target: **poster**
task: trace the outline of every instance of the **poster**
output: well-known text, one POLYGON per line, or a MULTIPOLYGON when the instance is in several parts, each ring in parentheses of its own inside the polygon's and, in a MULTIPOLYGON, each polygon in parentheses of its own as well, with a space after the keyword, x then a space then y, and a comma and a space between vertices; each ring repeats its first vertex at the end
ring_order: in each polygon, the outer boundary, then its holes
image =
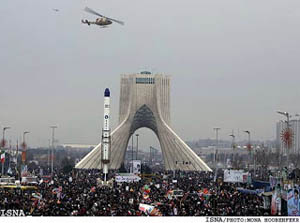
POLYGON ((115 177, 115 181, 119 183, 122 182, 137 182, 141 180, 141 178, 140 177, 133 174, 123 174, 121 175, 116 175, 115 177))
POLYGON ((246 183, 248 179, 248 173, 243 172, 243 170, 225 170, 224 173, 224 182, 241 183, 246 183))
POLYGON ((276 201, 277 193, 275 190, 272 195, 271 208, 271 215, 276 215, 277 213, 276 201))
POLYGON ((133 160, 133 173, 138 174, 142 173, 141 172, 141 161, 139 160, 133 160))
POLYGON ((298 190, 294 189, 290 189, 288 192, 287 202, 288 210, 288 216, 299 216, 299 194, 298 190))
POLYGON ((277 178, 272 176, 270 176, 270 187, 273 188, 276 186, 277 186, 278 182, 277 178))

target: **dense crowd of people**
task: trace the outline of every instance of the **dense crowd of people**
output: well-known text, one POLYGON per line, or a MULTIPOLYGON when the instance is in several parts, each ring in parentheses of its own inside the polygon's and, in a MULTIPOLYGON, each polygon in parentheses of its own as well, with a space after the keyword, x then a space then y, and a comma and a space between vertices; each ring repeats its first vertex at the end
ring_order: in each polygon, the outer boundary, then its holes
MULTIPOLYGON (((26 215, 41 216, 137 216, 150 214, 138 209, 141 203, 155 206, 158 211, 159 215, 166 216, 256 216, 268 215, 270 212, 263 209, 263 198, 254 194, 243 194, 236 189, 239 185, 219 182, 215 182, 213 173, 201 172, 181 172, 176 174, 175 179, 172 173, 159 173, 143 178, 138 182, 122 183, 113 182, 111 186, 99 186, 98 180, 101 176, 100 172, 94 170, 84 171, 79 171, 73 170, 70 174, 56 173, 53 177, 51 181, 42 181, 33 189, 22 190, 0 188, 0 209, 23 209, 26 215), (171 196, 169 192, 173 190, 182 190, 182 196, 171 196), (145 193, 145 185, 147 189, 145 193)), ((114 172, 108 177, 113 178, 114 172)))

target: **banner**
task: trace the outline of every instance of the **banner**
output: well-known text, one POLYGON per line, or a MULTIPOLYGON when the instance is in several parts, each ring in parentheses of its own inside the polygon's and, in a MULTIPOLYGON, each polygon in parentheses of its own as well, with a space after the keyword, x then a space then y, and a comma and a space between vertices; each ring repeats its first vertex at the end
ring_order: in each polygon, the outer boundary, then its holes
POLYGON ((141 172, 141 161, 139 160, 133 160, 133 173, 138 174, 142 173, 141 172))
POLYGON ((139 205, 139 210, 142 211, 148 215, 153 216, 162 216, 161 212, 154 206, 141 203, 139 205))
POLYGON ((42 176, 43 176, 43 170, 44 169, 40 168, 39 175, 42 176))
POLYGON ((28 171, 27 169, 27 165, 22 165, 21 168, 21 177, 29 175, 28 174, 27 170, 28 171))
POLYGON ((278 179, 276 177, 270 176, 270 187, 272 188, 276 187, 278 183, 278 179))
POLYGON ((26 152, 24 151, 22 151, 22 162, 24 163, 26 160, 26 152))
POLYGON ((299 194, 298 190, 294 189, 290 189, 288 192, 288 199, 287 203, 288 209, 288 216, 299 216, 299 194))
POLYGON ((118 182, 137 182, 141 180, 141 178, 140 177, 136 175, 130 174, 124 175, 125 174, 121 175, 116 175, 115 177, 115 181, 118 182))
POLYGON ((243 170, 224 170, 224 182, 239 183, 237 182, 242 183, 247 183, 248 179, 248 173, 243 172, 243 170))
POLYGON ((274 190, 272 195, 271 208, 271 215, 281 215, 281 195, 280 191, 274 190))
POLYGON ((155 207, 154 206, 140 203, 139 206, 139 210, 144 212, 145 213, 149 215, 155 207))
POLYGON ((276 215, 277 211, 276 202, 277 193, 275 190, 272 195, 271 208, 271 215, 276 215))
POLYGON ((1 163, 3 164, 5 161, 5 151, 1 151, 1 163))

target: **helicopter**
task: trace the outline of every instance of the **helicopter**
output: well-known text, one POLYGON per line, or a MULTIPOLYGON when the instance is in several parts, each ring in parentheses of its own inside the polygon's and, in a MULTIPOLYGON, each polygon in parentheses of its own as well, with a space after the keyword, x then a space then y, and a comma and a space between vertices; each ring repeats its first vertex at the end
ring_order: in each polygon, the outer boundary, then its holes
POLYGON ((98 25, 103 28, 106 27, 114 22, 115 22, 121 25, 124 25, 124 22, 104 16, 91 9, 87 7, 84 9, 85 11, 100 17, 101 18, 97 18, 95 22, 86 20, 82 20, 80 21, 84 24, 88 24, 90 26, 92 24, 98 25))

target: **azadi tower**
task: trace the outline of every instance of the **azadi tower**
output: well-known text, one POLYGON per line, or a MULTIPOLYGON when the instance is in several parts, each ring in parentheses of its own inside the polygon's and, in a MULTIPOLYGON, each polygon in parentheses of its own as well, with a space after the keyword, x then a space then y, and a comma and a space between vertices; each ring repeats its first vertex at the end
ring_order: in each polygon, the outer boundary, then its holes
MULTIPOLYGON (((199 171, 212 171, 172 129, 170 126, 170 77, 158 74, 153 75, 149 72, 141 72, 140 74, 122 75, 120 85, 119 124, 115 130, 111 132, 111 157, 109 167, 111 169, 118 169, 124 160, 125 154, 129 140, 136 130, 143 127, 149 128, 155 133, 159 140, 164 160, 165 170, 172 170, 199 171)), ((74 167, 81 169, 102 169, 101 158, 101 142, 74 167)))

